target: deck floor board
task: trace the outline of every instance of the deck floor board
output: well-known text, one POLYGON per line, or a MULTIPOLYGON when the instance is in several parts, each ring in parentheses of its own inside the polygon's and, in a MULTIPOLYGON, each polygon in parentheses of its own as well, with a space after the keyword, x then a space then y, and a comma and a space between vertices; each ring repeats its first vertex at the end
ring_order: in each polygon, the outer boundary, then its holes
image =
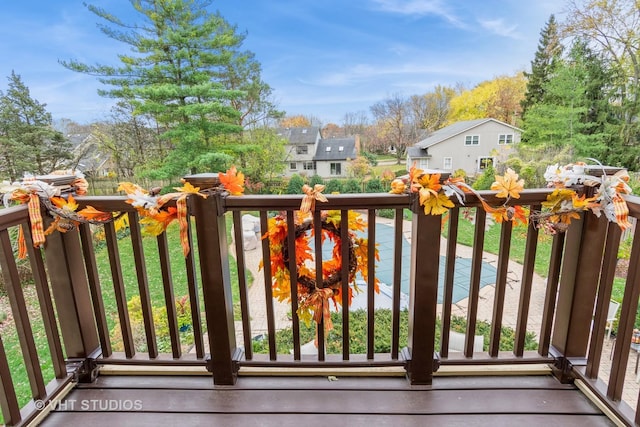
POLYGON ((211 376, 101 376, 94 383, 78 385, 52 412, 41 425, 45 426, 86 424, 95 427, 110 425, 220 425, 229 426, 262 425, 267 426, 330 425, 370 426, 377 425, 458 425, 473 426, 530 425, 597 426, 614 424, 574 386, 561 384, 550 376, 436 377, 433 386, 412 386, 403 378, 341 378, 331 382, 325 377, 240 377, 236 386, 213 386, 211 376))

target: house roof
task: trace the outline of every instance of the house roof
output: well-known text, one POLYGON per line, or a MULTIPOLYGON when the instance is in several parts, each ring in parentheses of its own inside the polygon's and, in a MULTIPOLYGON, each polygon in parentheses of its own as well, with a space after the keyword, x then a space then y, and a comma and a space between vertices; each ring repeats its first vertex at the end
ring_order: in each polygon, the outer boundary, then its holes
POLYGON ((314 159, 318 161, 338 160, 355 159, 357 155, 354 136, 349 138, 333 138, 320 140, 314 159))
POLYGON ((288 140, 289 144, 314 144, 318 138, 319 132, 319 127, 315 126, 310 127, 281 128, 277 128, 276 134, 288 140))
POLYGON ((430 157, 426 149, 416 146, 412 146, 407 148, 406 152, 407 156, 411 158, 411 159, 424 158, 430 157))
POLYGON ((492 118, 484 118, 482 119, 464 121, 460 121, 434 132, 426 138, 415 144, 415 146, 422 148, 427 148, 446 140, 461 133, 466 132, 480 125, 491 121, 496 122, 520 132, 521 130, 518 128, 508 124, 492 118))

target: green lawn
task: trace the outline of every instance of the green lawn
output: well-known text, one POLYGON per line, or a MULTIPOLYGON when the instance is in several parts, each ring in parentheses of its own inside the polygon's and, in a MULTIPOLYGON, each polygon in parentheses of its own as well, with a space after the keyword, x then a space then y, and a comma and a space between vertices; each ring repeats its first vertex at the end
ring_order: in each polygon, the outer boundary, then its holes
MULTIPOLYGON (((12 321, 1 325, 1 337, 11 369, 12 377, 20 405, 24 406, 31 398, 30 388, 17 333, 12 321)), ((35 289, 32 284, 27 284, 23 288, 43 373, 46 383, 54 378, 53 368, 35 289)), ((146 270, 148 279, 150 296, 154 310, 164 306, 164 294, 159 259, 157 255, 157 240, 153 237, 144 237, 143 243, 147 266, 146 270)), ((107 250, 105 244, 98 244, 96 251, 96 257, 109 329, 117 328, 117 306, 114 295, 107 250)), ((185 265, 179 238, 178 224, 173 223, 167 230, 174 294, 177 299, 188 294, 185 265)), ((139 294, 131 241, 127 235, 118 241, 124 283, 127 301, 139 294)), ((230 262, 234 303, 238 301, 237 270, 235 262, 230 262)), ((231 218, 228 214, 227 227, 230 236, 231 218)), ((252 280, 251 273, 247 272, 247 279, 250 284, 252 280)), ((196 269, 199 273, 199 264, 196 258, 196 269)), ((144 342, 139 336, 137 342, 144 342)), ((0 423, 4 422, 0 414, 0 423)), ((194 235, 194 246, 197 245, 194 235)), ((159 329, 156 323, 156 334, 159 329)), ((157 337, 159 342, 162 337, 157 337)), ((198 273, 198 284, 200 279, 198 273)))
MULTIPOLYGON (((552 241, 552 236, 539 232, 538 245, 534 269, 536 273, 543 277, 547 277, 552 241)), ((520 225, 513 228, 511 246, 510 259, 522 264, 524 257, 527 227, 520 225)), ((499 240, 501 227, 497 224, 490 227, 485 233, 484 251, 494 254, 498 254, 499 250, 499 240)), ((474 225, 469 221, 463 218, 462 213, 459 222, 458 243, 468 246, 473 246, 473 241, 474 225)), ((625 279, 617 277, 614 280, 611 299, 618 302, 622 302, 625 286, 625 279)), ((619 256, 624 256, 628 257, 630 251, 625 251, 624 248, 629 243, 623 242, 619 256)), ((636 314, 635 327, 640 329, 640 306, 636 314)))
MULTIPOLYGON (((551 251, 552 237, 540 231, 538 239, 538 243, 534 271, 542 277, 546 277, 548 273, 548 267, 551 251)), ((521 264, 524 262, 524 257, 526 245, 527 227, 522 225, 513 227, 510 254, 510 259, 521 264)), ((484 248, 485 251, 493 254, 499 254, 499 247, 501 228, 500 224, 495 224, 485 231, 484 248)), ((473 246, 474 230, 475 226, 468 220, 464 218, 461 210, 459 222, 458 239, 458 243, 471 247, 473 246)), ((445 234, 447 229, 445 226, 444 230, 445 234)))

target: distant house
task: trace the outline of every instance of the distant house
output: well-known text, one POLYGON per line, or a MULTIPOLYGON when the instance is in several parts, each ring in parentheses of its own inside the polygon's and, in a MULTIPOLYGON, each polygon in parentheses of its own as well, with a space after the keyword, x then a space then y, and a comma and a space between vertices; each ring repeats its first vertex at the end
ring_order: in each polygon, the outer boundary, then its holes
POLYGON ((324 178, 347 177, 347 163, 358 155, 357 137, 341 138, 322 138, 318 127, 305 127, 303 128, 284 128, 278 129, 277 134, 289 141, 286 147, 286 162, 285 175, 290 176, 296 174, 302 174, 308 176, 318 175, 324 178))
POLYGON ((502 159, 506 158, 513 144, 520 142, 521 136, 521 129, 492 118, 481 119, 458 122, 434 132, 407 150, 407 169, 415 163, 420 169, 437 169, 451 172, 462 169, 469 175, 475 175, 481 173, 490 165, 494 166, 502 159))

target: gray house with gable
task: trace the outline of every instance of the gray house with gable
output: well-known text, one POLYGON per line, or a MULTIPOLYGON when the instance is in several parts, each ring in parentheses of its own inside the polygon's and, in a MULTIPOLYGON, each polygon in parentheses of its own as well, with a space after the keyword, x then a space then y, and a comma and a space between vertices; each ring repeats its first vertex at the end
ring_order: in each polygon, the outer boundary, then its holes
POLYGON ((347 176, 347 168, 348 162, 354 159, 358 154, 357 137, 339 138, 321 138, 319 127, 307 127, 303 128, 284 128, 278 129, 277 134, 289 141, 286 147, 286 161, 285 175, 290 176, 297 174, 309 176, 317 175, 323 178, 339 178, 347 176))
POLYGON ((471 176, 481 173, 490 165, 494 166, 502 159, 507 158, 514 144, 520 142, 522 130, 516 127, 492 118, 481 119, 457 122, 434 132, 407 150, 407 170, 415 163, 419 169, 435 169, 453 172, 461 169, 471 176))

